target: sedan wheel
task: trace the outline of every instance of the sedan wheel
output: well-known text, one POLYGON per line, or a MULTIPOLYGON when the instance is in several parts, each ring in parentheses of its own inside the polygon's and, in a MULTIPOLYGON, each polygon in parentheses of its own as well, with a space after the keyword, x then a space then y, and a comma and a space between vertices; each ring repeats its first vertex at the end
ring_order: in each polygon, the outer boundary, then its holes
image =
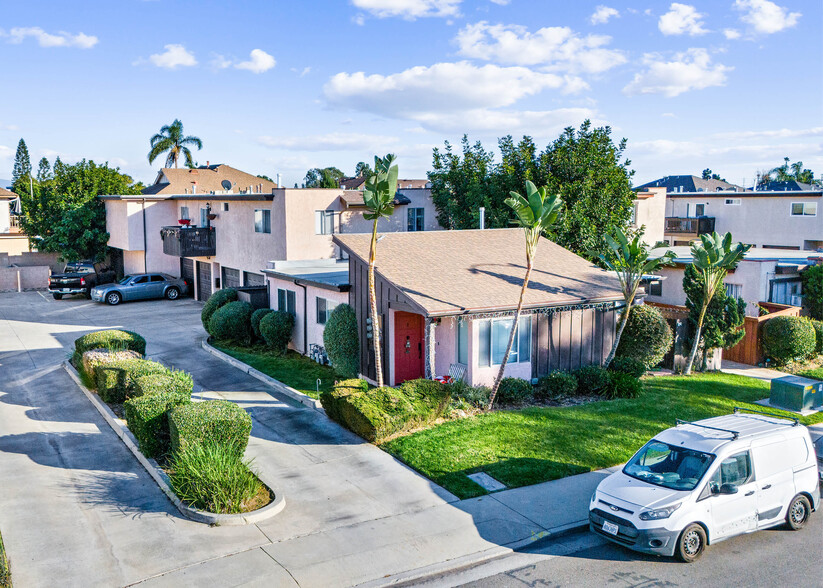
POLYGON ((180 294, 178 289, 174 287, 169 287, 166 292, 165 297, 170 300, 175 300, 179 297, 179 293, 180 294))
POLYGON ((803 528, 808 520, 811 509, 811 505, 807 497, 802 495, 797 495, 792 501, 790 505, 786 517, 787 526, 792 530, 799 530, 803 528))
POLYGON ((117 292, 111 292, 106 295, 106 302, 110 305, 118 305, 121 301, 121 295, 117 292))

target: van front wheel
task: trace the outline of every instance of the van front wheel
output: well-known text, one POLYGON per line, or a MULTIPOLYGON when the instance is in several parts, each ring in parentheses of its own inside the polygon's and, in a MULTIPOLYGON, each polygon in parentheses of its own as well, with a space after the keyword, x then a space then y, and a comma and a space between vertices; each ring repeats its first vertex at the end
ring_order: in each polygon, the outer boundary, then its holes
POLYGON ((684 529, 679 538, 676 548, 675 554, 680 561, 687 563, 693 562, 701 556, 707 541, 706 533, 702 526, 696 523, 688 526, 684 529))
POLYGON ((786 517, 787 526, 792 530, 799 530, 804 527, 809 517, 811 510, 811 505, 807 497, 803 495, 796 495, 790 504, 786 517))

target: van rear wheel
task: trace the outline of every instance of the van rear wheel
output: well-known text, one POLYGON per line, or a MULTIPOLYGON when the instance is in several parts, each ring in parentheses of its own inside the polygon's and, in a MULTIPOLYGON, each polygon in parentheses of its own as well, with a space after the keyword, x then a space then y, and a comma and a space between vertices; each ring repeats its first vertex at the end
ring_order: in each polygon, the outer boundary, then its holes
POLYGON ((676 545, 675 555, 681 561, 687 563, 691 563, 698 559, 702 554, 707 541, 706 533, 701 525, 694 523, 686 527, 681 534, 676 545))
POLYGON ((811 505, 807 497, 803 495, 796 495, 790 504, 786 517, 787 526, 792 530, 799 530, 803 528, 808 520, 811 510, 811 505))

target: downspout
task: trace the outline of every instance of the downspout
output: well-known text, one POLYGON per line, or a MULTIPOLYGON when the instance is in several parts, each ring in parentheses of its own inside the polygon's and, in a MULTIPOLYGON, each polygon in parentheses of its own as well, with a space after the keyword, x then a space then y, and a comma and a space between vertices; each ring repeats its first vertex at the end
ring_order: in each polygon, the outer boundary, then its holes
POLYGON ((295 285, 303 288, 304 294, 304 302, 303 325, 303 335, 304 341, 303 354, 308 355, 307 323, 308 312, 307 303, 307 287, 303 284, 296 280, 294 281, 295 285))
POLYGON ((144 256, 144 273, 148 273, 147 266, 147 234, 146 219, 145 202, 145 198, 141 199, 142 217, 143 228, 144 256))

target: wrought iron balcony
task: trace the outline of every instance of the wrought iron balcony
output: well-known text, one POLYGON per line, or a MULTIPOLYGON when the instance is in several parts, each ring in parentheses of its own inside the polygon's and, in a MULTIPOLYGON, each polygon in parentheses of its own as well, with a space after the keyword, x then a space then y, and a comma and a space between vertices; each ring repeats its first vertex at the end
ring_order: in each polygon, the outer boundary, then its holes
POLYGON ((665 220, 665 234, 669 234, 676 235, 685 234, 697 236, 707 233, 712 233, 715 229, 715 218, 703 216, 694 218, 674 217, 667 217, 665 220))
POLYGON ((165 254, 178 257, 207 257, 216 255, 216 246, 215 231, 213 227, 203 228, 163 227, 160 232, 163 243, 163 250, 165 254))

